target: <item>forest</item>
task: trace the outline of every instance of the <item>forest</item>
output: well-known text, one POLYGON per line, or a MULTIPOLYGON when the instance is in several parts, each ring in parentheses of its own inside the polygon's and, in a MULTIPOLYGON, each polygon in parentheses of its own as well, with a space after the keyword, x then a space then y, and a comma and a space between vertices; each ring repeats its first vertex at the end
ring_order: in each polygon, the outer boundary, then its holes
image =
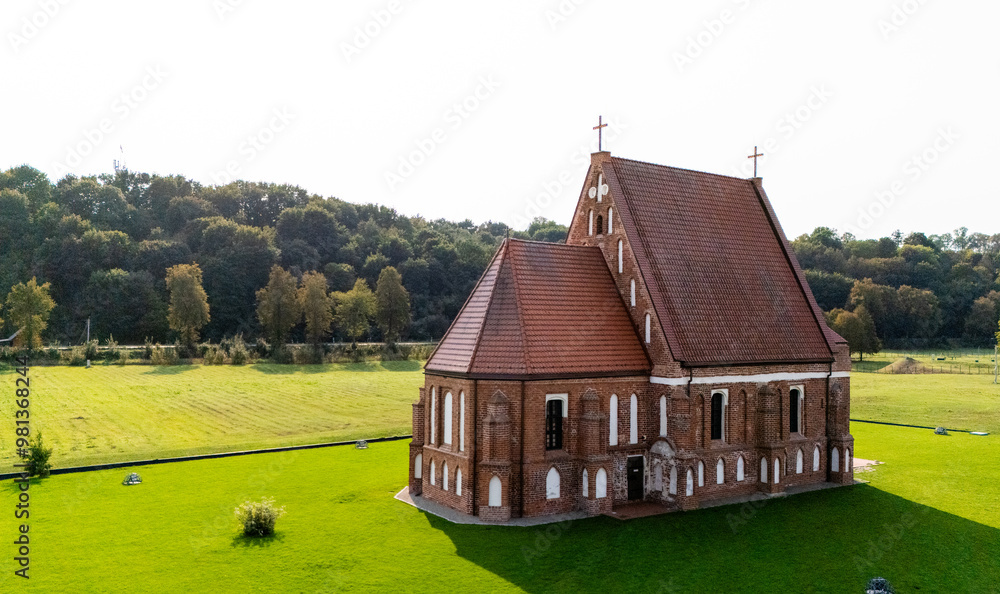
MULTIPOLYGON (((360 278, 372 289, 386 267, 397 269, 409 294, 412 321, 401 337, 422 342, 441 338, 508 230, 504 223, 436 220, 401 214, 390 208, 320 196, 294 185, 239 181, 219 186, 206 186, 179 175, 161 176, 124 170, 85 178, 69 175, 53 183, 43 172, 26 165, 0 172, 0 299, 14 286, 36 277, 38 285, 47 283, 54 304, 45 333, 46 344, 80 344, 84 339, 89 317, 92 337, 103 341, 112 336, 119 344, 170 343, 178 339, 167 323, 166 270, 180 264, 199 264, 212 316, 200 337, 215 342, 240 333, 250 339, 262 335, 255 294, 267 284, 272 266, 278 265, 300 281, 310 270, 323 273, 332 292, 350 291, 360 278)), ((822 226, 791 243, 818 301, 832 323, 856 318, 874 332, 883 345, 894 348, 993 346, 1000 317, 1000 236, 971 233, 964 227, 944 236, 896 232, 890 237, 864 240, 822 226)), ((557 242, 565 240, 567 227, 540 217, 526 230, 510 230, 511 237, 557 242)), ((301 323, 291 332, 290 340, 305 341, 305 325, 301 323)), ((382 340, 376 324, 370 324, 365 340, 382 340)), ((334 324, 332 340, 345 340, 345 330, 334 324)), ((15 330, 8 318, 3 329, 6 337, 15 330)))

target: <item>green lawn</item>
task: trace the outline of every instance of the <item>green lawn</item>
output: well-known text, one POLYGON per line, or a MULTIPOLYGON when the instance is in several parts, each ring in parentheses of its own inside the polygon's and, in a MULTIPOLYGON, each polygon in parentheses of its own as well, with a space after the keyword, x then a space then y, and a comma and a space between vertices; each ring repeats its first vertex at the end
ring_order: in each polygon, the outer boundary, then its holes
MULTIPOLYGON (((378 443, 365 452, 344 447, 142 467, 143 485, 120 486, 127 469, 51 477, 31 485, 31 580, 14 578, 9 554, 0 590, 47 593, 124 591, 145 592, 527 591, 704 592, 860 592, 867 578, 883 574, 902 592, 995 592, 1000 578, 1000 487, 995 479, 1000 443, 995 437, 937 436, 926 430, 854 425, 858 455, 886 462, 864 476, 871 483, 770 501, 758 508, 733 506, 622 522, 604 517, 538 528, 457 526, 418 511, 391 498, 406 481, 407 442, 378 443), (236 536, 231 510, 244 498, 271 495, 288 509, 273 539, 251 543, 236 536)), ((13 515, 4 513, 0 531, 14 535, 13 515)), ((14 501, 13 483, 3 482, 4 500, 14 501)))
POLYGON ((947 374, 937 375, 886 375, 866 373, 853 373, 851 379, 851 418, 930 426, 938 426, 975 431, 980 430, 1000 434, 1000 385, 994 384, 992 376, 947 374))
MULTIPOLYGON (((422 380, 421 363, 414 361, 306 366, 277 365, 156 367, 152 366, 34 367, 30 369, 33 430, 41 430, 48 444, 54 448, 54 467, 158 458, 192 454, 410 434, 412 419, 410 404, 416 400, 422 380)), ((0 398, 0 432, 13 436, 13 372, 8 367, 0 376, 2 385, 9 386, 11 397, 0 398)), ((7 473, 15 460, 11 440, 0 440, 0 468, 7 473)))

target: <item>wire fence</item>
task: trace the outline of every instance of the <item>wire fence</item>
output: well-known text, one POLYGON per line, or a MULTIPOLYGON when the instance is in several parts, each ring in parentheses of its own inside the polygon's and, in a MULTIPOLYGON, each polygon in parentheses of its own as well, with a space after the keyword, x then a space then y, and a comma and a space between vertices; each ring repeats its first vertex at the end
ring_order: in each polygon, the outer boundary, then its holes
POLYGON ((975 375, 994 375, 996 371, 993 352, 973 349, 964 351, 932 352, 898 352, 884 351, 872 356, 870 360, 852 361, 852 371, 863 373, 902 374, 952 374, 975 375))

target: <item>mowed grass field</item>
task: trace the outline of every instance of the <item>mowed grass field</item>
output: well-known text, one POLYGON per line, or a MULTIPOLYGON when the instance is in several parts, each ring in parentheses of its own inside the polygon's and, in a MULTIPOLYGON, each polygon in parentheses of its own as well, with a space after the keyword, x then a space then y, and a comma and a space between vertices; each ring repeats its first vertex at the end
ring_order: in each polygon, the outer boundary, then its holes
MULTIPOLYGON (((935 436, 930 430, 854 425, 857 454, 886 462, 862 476, 871 483, 810 493, 750 506, 731 506, 622 522, 605 517, 531 528, 454 525, 392 499, 406 481, 407 442, 377 443, 367 451, 343 447, 141 467, 142 486, 121 486, 126 469, 49 477, 31 484, 31 580, 16 579, 9 550, 0 582, 1 591, 59 593, 104 592, 585 592, 862 592, 869 577, 886 576, 900 592, 997 592, 1000 579, 1000 483, 996 480, 1000 443, 995 437, 935 436), (273 496, 287 511, 273 538, 252 542, 238 536, 231 510, 247 497, 273 496)), ((2 534, 15 534, 13 515, 5 513, 0 524, 2 534)), ((14 484, 2 483, 3 500, 14 502, 14 484)))
MULTIPOLYGON (((420 361, 303 366, 281 365, 218 366, 156 366, 30 367, 32 431, 41 430, 48 445, 54 448, 52 463, 56 467, 171 457, 183 455, 411 434, 412 417, 410 403, 416 401, 423 376, 420 361)), ((0 430, 6 436, 14 434, 13 369, 0 370, 0 385, 7 386, 11 396, 0 398, 0 430)), ((9 473, 15 460, 12 440, 0 438, 0 468, 9 473)))
POLYGON ((1000 433, 1000 385, 994 384, 992 376, 978 375, 936 374, 886 375, 867 373, 853 373, 851 377, 851 418, 927 426, 940 426, 971 431, 987 431, 994 434, 1000 433))

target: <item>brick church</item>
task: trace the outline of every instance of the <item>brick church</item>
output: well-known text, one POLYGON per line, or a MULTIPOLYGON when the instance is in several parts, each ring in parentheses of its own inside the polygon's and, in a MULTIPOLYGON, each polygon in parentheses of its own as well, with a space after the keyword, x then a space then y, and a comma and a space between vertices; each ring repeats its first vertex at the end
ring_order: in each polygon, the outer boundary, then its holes
POLYGON ((743 179, 627 160, 599 151, 593 157, 565 245, 508 239, 502 243, 473 292, 425 366, 425 384, 414 407, 409 473, 410 493, 491 522, 582 510, 596 516, 636 501, 657 502, 667 511, 695 509, 709 501, 761 493, 773 494, 810 483, 852 483, 853 439, 849 432, 850 358, 846 341, 827 326, 758 178, 743 179))

